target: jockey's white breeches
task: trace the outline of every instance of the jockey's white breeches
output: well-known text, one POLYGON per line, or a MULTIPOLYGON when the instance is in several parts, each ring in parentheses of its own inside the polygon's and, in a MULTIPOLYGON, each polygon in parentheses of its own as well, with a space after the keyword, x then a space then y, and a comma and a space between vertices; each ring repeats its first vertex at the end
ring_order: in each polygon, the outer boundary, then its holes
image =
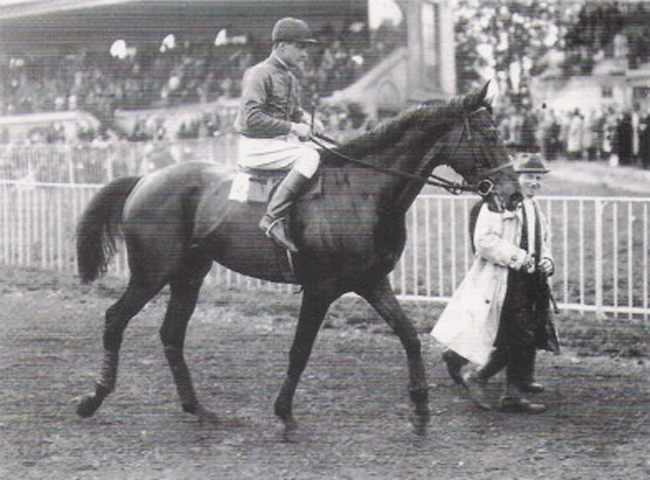
POLYGON ((312 178, 318 169, 320 162, 320 156, 314 144, 308 142, 302 143, 294 136, 284 136, 272 138, 252 138, 241 135, 239 143, 239 165, 245 168, 264 170, 287 170, 293 168, 307 178, 312 178))

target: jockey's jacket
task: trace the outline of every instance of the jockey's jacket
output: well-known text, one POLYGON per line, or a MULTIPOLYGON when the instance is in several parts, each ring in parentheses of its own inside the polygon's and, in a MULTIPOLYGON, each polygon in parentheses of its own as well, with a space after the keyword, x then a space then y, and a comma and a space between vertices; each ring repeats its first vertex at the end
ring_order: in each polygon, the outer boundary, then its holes
POLYGON ((291 122, 299 122, 303 116, 303 111, 300 107, 300 89, 298 80, 283 61, 272 54, 268 58, 246 71, 242 81, 242 96, 239 109, 235 123, 235 130, 239 133, 252 138, 271 138, 286 135, 291 131, 291 122))

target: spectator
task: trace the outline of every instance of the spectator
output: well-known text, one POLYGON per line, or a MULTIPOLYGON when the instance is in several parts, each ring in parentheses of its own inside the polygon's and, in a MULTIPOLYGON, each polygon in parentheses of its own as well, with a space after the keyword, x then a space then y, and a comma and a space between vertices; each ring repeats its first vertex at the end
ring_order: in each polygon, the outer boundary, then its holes
POLYGON ((630 111, 623 113, 622 117, 619 117, 616 129, 616 145, 619 164, 624 165, 632 165, 632 155, 633 157, 632 142, 633 135, 632 128, 632 119, 630 111))
POLYGON ((641 166, 645 169, 650 169, 650 114, 646 114, 641 120, 640 125, 640 162, 641 166))
POLYGON ((567 152, 570 160, 578 160, 582 158, 583 146, 583 118, 578 108, 573 113, 568 124, 567 141, 567 152))

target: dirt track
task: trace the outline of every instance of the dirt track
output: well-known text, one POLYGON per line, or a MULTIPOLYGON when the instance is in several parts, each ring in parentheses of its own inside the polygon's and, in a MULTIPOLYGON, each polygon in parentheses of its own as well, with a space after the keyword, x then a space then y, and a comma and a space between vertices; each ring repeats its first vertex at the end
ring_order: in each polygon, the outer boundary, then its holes
MULTIPOLYGON (((552 407, 546 413, 533 417, 478 411, 447 377, 435 346, 422 334, 431 385, 430 402, 434 414, 425 435, 415 435, 409 420, 411 409, 407 398, 405 357, 398 341, 362 303, 349 299, 338 303, 328 317, 296 397, 297 432, 288 438, 272 413, 272 403, 283 376, 299 296, 255 295, 228 292, 221 299, 216 289, 208 287, 190 326, 187 354, 200 399, 221 418, 220 424, 203 424, 181 411, 156 332, 164 308, 164 295, 137 317, 127 330, 117 390, 92 419, 78 419, 72 398, 90 390, 99 364, 103 310, 115 299, 122 282, 107 282, 91 288, 77 286, 71 277, 55 279, 51 274, 3 271, 0 283, 1 312, 0 359, 2 386, 0 393, 0 478, 45 479, 99 478, 106 479, 254 479, 563 478, 646 478, 650 476, 648 421, 649 390, 647 358, 586 357, 569 349, 559 356, 541 355, 538 378, 549 388, 540 397, 552 407)), ((408 306, 408 311, 425 333, 436 317, 429 307, 408 306)), ((502 379, 498 378, 492 388, 496 399, 502 379)))

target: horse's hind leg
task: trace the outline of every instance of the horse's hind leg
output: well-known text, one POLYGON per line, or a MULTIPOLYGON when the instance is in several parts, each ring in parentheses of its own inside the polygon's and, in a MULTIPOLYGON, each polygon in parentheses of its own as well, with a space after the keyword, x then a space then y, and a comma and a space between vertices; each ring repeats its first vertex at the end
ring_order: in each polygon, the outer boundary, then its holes
POLYGON ((99 408, 103 401, 115 388, 117 377, 119 353, 123 338, 123 334, 130 320, 159 292, 163 285, 144 283, 132 276, 126 291, 119 300, 107 309, 105 316, 105 326, 103 336, 104 355, 100 377, 96 384, 95 391, 81 398, 77 408, 78 415, 85 418, 93 415, 95 411, 99 408))
POLYGON ((428 385, 421 353, 421 344, 414 326, 403 311, 387 279, 385 279, 375 285, 358 290, 357 293, 367 300, 380 315, 392 328, 401 341, 407 356, 409 371, 409 390, 411 399, 414 403, 417 415, 428 416, 429 412, 428 401, 428 385))
POLYGON ((184 358, 184 345, 188 323, 195 308, 202 283, 211 266, 211 262, 207 261, 195 267, 191 273, 184 273, 176 277, 170 282, 171 294, 164 322, 160 330, 160 335, 164 348, 166 358, 171 369, 184 412, 202 415, 206 412, 200 406, 195 393, 190 373, 184 358))

